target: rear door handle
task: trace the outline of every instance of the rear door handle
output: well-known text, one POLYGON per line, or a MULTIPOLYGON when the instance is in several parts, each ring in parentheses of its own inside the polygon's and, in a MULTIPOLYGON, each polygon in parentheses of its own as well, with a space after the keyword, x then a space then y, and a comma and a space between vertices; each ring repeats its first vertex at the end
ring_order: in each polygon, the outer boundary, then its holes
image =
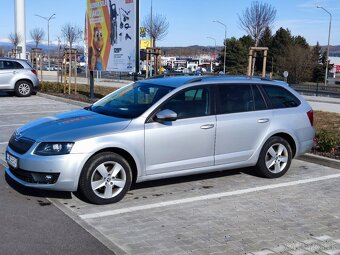
POLYGON ((199 128, 204 129, 210 129, 214 127, 214 124, 206 124, 204 125, 203 125, 199 128))
POLYGON ((256 122, 261 123, 265 123, 269 122, 269 119, 268 118, 264 118, 262 119, 258 119, 258 121, 256 122))

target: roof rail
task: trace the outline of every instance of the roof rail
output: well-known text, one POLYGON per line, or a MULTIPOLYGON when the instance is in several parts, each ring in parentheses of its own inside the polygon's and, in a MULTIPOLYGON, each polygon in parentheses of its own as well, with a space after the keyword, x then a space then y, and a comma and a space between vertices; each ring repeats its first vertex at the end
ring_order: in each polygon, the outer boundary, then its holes
POLYGON ((194 78, 185 82, 184 84, 188 84, 196 82, 199 82, 203 80, 203 77, 197 77, 199 78, 194 78))

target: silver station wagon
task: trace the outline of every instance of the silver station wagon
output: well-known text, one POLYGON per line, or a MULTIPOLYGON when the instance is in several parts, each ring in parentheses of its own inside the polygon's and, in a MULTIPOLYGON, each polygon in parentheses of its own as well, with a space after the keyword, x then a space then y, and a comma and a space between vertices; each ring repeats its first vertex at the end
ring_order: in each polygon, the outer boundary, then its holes
POLYGON ((254 166, 258 173, 267 178, 275 178, 284 175, 290 167, 292 159, 310 150, 312 146, 315 133, 313 126, 313 111, 307 102, 286 83, 258 78, 240 77, 225 77, 186 76, 143 80, 119 89, 86 108, 36 120, 16 130, 10 139, 6 153, 7 164, 6 173, 17 182, 29 187, 63 191, 79 191, 90 203, 105 204, 117 202, 123 198, 133 182, 139 182, 164 178, 254 166))

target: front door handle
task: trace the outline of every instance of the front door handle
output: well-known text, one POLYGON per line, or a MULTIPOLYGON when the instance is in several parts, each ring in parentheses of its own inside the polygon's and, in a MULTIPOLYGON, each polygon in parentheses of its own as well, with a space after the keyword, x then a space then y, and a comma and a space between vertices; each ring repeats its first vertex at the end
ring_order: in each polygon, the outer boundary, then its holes
POLYGON ((199 128, 204 129, 210 129, 214 127, 214 124, 206 124, 204 125, 203 125, 199 128))
POLYGON ((262 119, 258 119, 258 121, 256 122, 261 123, 265 123, 269 122, 269 119, 268 118, 264 118, 262 119))

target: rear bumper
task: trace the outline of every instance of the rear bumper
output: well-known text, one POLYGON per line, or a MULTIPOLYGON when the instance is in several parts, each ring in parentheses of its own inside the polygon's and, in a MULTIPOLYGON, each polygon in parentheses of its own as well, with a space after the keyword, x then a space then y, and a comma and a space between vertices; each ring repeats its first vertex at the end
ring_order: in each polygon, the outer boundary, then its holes
POLYGON ((300 143, 299 149, 296 153, 295 157, 297 157, 306 153, 310 152, 314 144, 314 140, 313 139, 311 140, 304 141, 300 143))

